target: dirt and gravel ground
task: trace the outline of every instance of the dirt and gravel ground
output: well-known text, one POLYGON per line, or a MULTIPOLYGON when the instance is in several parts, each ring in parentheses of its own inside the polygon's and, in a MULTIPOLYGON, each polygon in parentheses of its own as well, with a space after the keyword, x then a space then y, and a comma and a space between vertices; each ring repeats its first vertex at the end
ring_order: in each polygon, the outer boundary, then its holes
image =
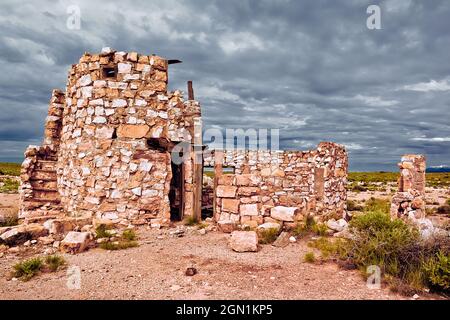
MULTIPOLYGON (((81 272, 81 289, 69 289, 67 285, 69 278, 65 269, 54 273, 42 273, 27 282, 12 279, 10 274, 12 265, 26 258, 42 254, 42 248, 33 246, 18 253, 4 253, 0 260, 0 299, 350 299, 412 299, 392 292, 386 286, 379 289, 369 289, 359 271, 341 269, 333 262, 314 264, 303 262, 304 255, 312 250, 307 245, 307 239, 303 239, 284 248, 278 248, 265 244, 258 253, 235 253, 227 245, 228 234, 212 231, 203 236, 196 230, 187 231, 183 237, 176 237, 169 233, 174 229, 165 229, 157 230, 143 227, 138 230, 140 247, 117 251, 107 251, 100 249, 93 249, 77 255, 64 255, 67 262, 67 267, 78 266, 81 272), (199 272, 193 276, 185 276, 185 269, 194 266, 199 272)), ((0 195, 0 203, 4 206, 17 204, 17 195, 0 195)), ((445 299, 436 295, 424 294, 419 299, 445 299)))
POLYGON ((235 253, 227 247, 227 234, 212 232, 202 235, 194 231, 180 238, 171 236, 164 231, 140 229, 140 247, 117 251, 105 251, 101 249, 94 249, 78 255, 64 255, 69 266, 79 266, 81 270, 81 290, 68 289, 66 271, 41 274, 27 282, 8 280, 12 264, 24 258, 9 254, 0 260, 0 299, 7 299, 400 299, 405 298, 390 292, 388 289, 375 290, 368 289, 361 275, 356 271, 340 270, 333 262, 319 265, 302 262, 303 255, 310 250, 304 242, 292 244, 285 248, 276 248, 266 244, 258 253, 235 253), (186 268, 194 266, 199 273, 191 277, 185 275, 186 268))

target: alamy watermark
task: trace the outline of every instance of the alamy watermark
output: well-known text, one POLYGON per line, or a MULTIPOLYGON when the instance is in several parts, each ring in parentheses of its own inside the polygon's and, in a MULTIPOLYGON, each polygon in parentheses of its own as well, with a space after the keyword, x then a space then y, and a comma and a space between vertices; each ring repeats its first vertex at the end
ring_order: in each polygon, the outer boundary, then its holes
POLYGON ((366 12, 371 15, 369 15, 366 21, 366 25, 369 30, 377 30, 381 29, 381 10, 380 6, 376 5, 370 5, 369 7, 368 5, 366 12))
POLYGON ((78 290, 81 289, 81 268, 78 266, 70 266, 67 270, 67 274, 66 272, 67 278, 66 285, 68 289, 74 290, 78 290))
POLYGON ((69 7, 68 5, 66 12, 68 15, 66 22, 66 27, 70 30, 80 30, 81 28, 81 10, 79 6, 77 5, 70 5, 69 7))
MULTIPOLYGON (((239 128, 229 128, 225 129, 225 135, 221 129, 210 128, 201 133, 201 126, 194 126, 194 135, 193 139, 194 145, 194 154, 206 157, 210 156, 212 150, 225 150, 229 151, 240 150, 273 151, 279 150, 279 129, 257 128, 259 129, 249 128, 245 129, 239 128), (204 148, 204 146, 196 144, 196 141, 204 141, 208 143, 209 148, 204 148), (203 138, 197 140, 199 136, 203 138)), ((191 159, 191 145, 189 137, 185 137, 183 142, 176 144, 171 151, 171 156, 173 164, 180 164, 191 159)), ((194 163, 201 161, 201 157, 194 157, 194 163)))
POLYGON ((366 272, 368 276, 366 284, 369 289, 380 289, 381 287, 381 270, 379 266, 375 265, 371 265, 367 267, 366 272))

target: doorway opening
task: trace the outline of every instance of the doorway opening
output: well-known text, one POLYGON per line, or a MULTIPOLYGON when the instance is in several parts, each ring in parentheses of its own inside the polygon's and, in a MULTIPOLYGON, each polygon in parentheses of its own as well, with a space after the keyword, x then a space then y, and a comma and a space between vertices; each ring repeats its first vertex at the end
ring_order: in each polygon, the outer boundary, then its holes
POLYGON ((171 161, 172 176, 169 193, 170 211, 172 221, 178 221, 182 220, 183 216, 184 199, 183 198, 184 191, 183 189, 184 173, 183 164, 175 164, 171 161))

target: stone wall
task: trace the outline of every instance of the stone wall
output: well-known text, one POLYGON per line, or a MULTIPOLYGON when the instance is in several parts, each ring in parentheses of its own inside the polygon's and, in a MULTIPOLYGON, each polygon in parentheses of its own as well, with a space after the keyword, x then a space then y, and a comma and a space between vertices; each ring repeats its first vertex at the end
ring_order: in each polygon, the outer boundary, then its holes
POLYGON ((57 186, 56 169, 57 153, 59 148, 62 125, 62 116, 65 98, 63 92, 59 90, 53 90, 49 105, 48 112, 45 123, 43 146, 29 146, 25 152, 25 159, 22 165, 21 172, 21 184, 19 189, 20 201, 19 218, 27 218, 43 216, 48 218, 49 215, 56 216, 61 214, 60 197, 57 186))
POLYGON ((419 219, 425 217, 425 190, 426 178, 425 174, 426 170, 426 158, 422 155, 417 155, 407 154, 402 157, 401 161, 398 165, 400 169, 400 177, 398 181, 398 191, 392 198, 390 213, 392 218, 398 218, 407 217, 412 214, 414 218, 419 219))
POLYGON ((215 209, 215 221, 230 221, 236 224, 251 224, 256 225, 273 221, 273 210, 288 211, 294 213, 290 222, 300 219, 309 214, 323 220, 332 216, 341 218, 344 214, 346 209, 347 155, 344 147, 333 143, 325 142, 320 144, 316 150, 308 151, 224 151, 214 151, 210 157, 205 158, 205 166, 215 166, 215 184, 216 188, 215 209), (222 174, 223 167, 234 167, 234 174, 222 174))

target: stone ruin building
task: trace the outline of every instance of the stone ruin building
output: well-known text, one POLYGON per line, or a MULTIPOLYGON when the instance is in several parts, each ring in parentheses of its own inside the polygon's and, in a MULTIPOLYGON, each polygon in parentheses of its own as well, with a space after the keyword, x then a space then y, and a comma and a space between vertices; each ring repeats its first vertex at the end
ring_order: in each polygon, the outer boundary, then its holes
POLYGON ((212 150, 204 158, 201 134, 201 112, 199 103, 193 99, 192 85, 188 87, 189 97, 185 100, 180 91, 168 92, 168 66, 174 61, 151 55, 141 55, 134 52, 116 52, 106 47, 99 55, 86 53, 70 68, 66 90, 53 90, 45 125, 44 140, 42 146, 30 146, 26 149, 21 175, 19 218, 25 222, 40 222, 55 218, 100 219, 136 224, 167 225, 172 221, 192 216, 200 220, 202 204, 209 203, 213 210, 213 218, 224 230, 235 224, 257 225, 273 221, 292 223, 308 214, 326 219, 332 216, 342 217, 346 211, 347 154, 343 146, 328 142, 320 143, 316 151, 286 151, 212 150), (181 143, 187 145, 188 154, 182 155, 186 160, 180 164, 174 164, 172 150, 181 143), (213 188, 202 188, 203 166, 214 168, 213 188), (223 174, 223 168, 232 168, 232 174, 223 174))
POLYGON ((413 218, 419 219, 425 217, 425 208, 426 160, 424 155, 417 155, 407 154, 402 157, 401 161, 398 165, 400 169, 400 176, 398 182, 398 191, 392 196, 390 213, 392 218, 403 218, 413 214, 413 218))

